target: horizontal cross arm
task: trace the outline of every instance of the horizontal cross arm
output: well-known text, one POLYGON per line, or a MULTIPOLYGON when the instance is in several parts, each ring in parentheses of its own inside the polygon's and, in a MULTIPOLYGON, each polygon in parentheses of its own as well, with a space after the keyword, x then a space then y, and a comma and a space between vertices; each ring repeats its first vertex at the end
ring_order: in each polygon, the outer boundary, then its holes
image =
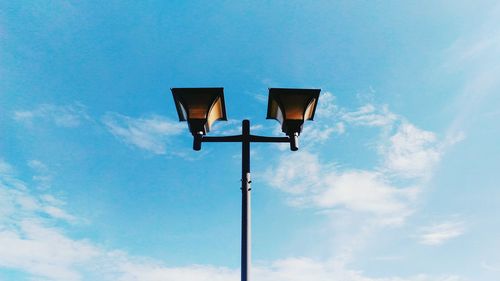
POLYGON ((258 142, 277 143, 288 143, 290 142, 290 138, 288 137, 273 137, 263 136, 249 135, 249 138, 250 142, 258 142))
POLYGON ((201 142, 242 142, 243 138, 243 136, 241 135, 235 135, 233 136, 203 136, 201 140, 203 141, 201 142))
POLYGON ((289 143, 291 138, 287 137, 273 137, 265 136, 249 135, 245 137, 246 136, 240 135, 234 135, 232 136, 203 136, 201 139, 202 142, 241 142, 246 141, 251 142, 255 142, 278 143, 289 143))

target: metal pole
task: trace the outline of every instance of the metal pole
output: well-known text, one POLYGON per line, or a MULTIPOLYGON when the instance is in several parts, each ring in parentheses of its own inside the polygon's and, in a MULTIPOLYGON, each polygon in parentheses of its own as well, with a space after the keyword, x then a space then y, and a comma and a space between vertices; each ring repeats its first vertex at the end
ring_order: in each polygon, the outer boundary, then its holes
POLYGON ((251 198, 250 189, 251 191, 250 182, 251 184, 250 175, 250 120, 242 120, 242 189, 242 216, 241 251, 241 281, 249 281, 251 261, 251 198))

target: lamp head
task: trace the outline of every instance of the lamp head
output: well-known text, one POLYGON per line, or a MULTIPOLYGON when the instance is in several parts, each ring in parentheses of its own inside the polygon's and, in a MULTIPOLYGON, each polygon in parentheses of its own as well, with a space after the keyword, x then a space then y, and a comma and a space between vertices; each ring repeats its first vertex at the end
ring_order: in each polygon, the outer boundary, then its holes
POLYGON ((313 120, 320 92, 320 89, 301 89, 279 88, 269 88, 269 95, 267 115, 267 119, 276 119, 282 126, 282 131, 286 134, 291 137, 300 135, 305 120, 313 120))
POLYGON ((195 136, 206 135, 210 130, 212 123, 218 120, 227 120, 223 92, 223 88, 173 88, 171 89, 179 118, 179 121, 187 121, 191 133, 195 136))

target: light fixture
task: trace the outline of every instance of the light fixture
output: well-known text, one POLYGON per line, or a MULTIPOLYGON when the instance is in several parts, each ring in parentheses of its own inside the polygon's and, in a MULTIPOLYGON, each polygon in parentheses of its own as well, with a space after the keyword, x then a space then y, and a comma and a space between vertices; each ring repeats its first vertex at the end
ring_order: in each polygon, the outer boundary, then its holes
POLYGON ((224 101, 223 88, 219 87, 220 88, 173 88, 171 89, 178 115, 180 121, 187 121, 191 134, 194 136, 193 149, 197 150, 201 150, 201 142, 202 136, 207 134, 210 130, 212 123, 218 120, 227 120, 225 105, 224 101))
POLYGON ((298 137, 302 130, 303 124, 305 120, 313 120, 319 95, 321 90, 319 89, 304 89, 282 88, 269 88, 269 94, 267 115, 267 119, 276 119, 282 126, 282 131, 290 137, 290 146, 291 150, 298 150, 298 137))
MULTIPOLYGON (((298 137, 301 132, 304 121, 313 119, 319 97, 320 89, 291 89, 275 88, 269 89, 269 101, 267 113, 267 119, 276 119, 281 123, 283 132, 288 135, 279 137, 255 135, 251 134, 250 120, 242 120, 241 134, 225 136, 206 136, 213 122, 217 120, 227 120, 224 103, 223 88, 171 88, 180 121, 188 121, 189 129, 194 137, 193 150, 201 150, 201 142, 216 143, 241 143, 241 190, 242 194, 241 231, 241 281, 249 281, 251 262, 251 188, 250 165, 250 143, 290 143, 290 148, 294 151, 298 150, 298 137)), ((202 185, 205 181, 197 181, 202 185)))

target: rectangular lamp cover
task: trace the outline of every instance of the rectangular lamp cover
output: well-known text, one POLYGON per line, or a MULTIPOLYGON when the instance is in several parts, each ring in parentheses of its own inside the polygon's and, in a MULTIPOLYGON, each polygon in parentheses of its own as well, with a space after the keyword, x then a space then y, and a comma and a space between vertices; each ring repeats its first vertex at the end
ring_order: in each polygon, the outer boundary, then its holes
POLYGON ((282 124, 282 129, 286 134, 295 133, 300 133, 304 120, 313 120, 320 92, 320 89, 299 89, 277 88, 269 88, 269 95, 267 115, 267 119, 275 119, 282 124))
POLYGON ((201 132, 204 134, 208 133, 213 123, 218 120, 227 120, 223 91, 223 88, 171 88, 175 104, 180 121, 187 121, 192 134, 201 132))

